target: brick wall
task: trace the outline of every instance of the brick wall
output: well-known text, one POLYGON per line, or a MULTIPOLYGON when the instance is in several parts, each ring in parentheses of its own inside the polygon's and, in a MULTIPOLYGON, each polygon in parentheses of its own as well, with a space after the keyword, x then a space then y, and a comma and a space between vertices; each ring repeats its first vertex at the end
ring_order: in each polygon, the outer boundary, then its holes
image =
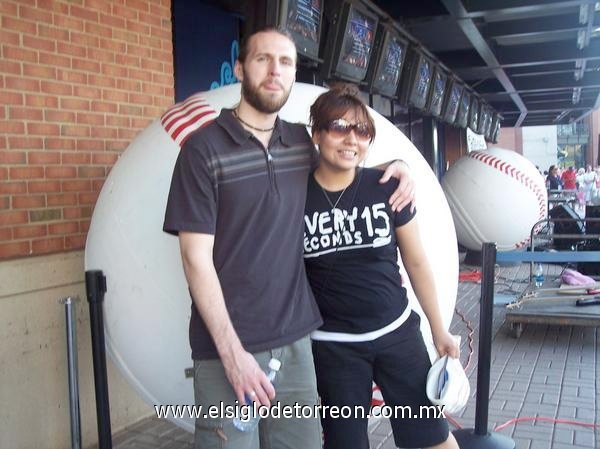
POLYGON ((83 248, 94 204, 110 168, 134 137, 173 102, 173 62, 170 0, 1 0, 0 5, 0 259, 6 259, 83 248))

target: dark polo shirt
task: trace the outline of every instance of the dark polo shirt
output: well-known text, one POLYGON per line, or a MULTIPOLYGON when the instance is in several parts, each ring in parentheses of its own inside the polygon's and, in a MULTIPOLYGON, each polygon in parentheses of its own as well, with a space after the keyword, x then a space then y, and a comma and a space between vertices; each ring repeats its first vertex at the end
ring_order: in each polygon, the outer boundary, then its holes
MULTIPOLYGON (((288 123, 278 118, 267 151, 259 141, 242 127, 229 110, 223 110, 217 119, 189 137, 180 151, 173 174, 164 223, 164 231, 174 234, 184 231, 215 235, 213 259, 232 323, 246 350, 253 352, 265 350, 291 343, 319 327, 322 322, 306 277, 303 259, 303 218, 307 181, 316 153, 304 126, 288 123)), ((193 359, 214 358, 219 356, 203 321, 192 303, 190 326, 190 341, 193 359)))

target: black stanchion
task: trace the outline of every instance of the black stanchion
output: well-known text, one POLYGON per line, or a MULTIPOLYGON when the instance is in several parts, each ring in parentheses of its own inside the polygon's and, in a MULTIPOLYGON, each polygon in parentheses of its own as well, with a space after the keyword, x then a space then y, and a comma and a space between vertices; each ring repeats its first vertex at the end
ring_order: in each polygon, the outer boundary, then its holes
POLYGON ((475 425, 475 429, 460 429, 453 432, 456 439, 461 449, 515 449, 515 442, 510 438, 495 432, 488 432, 489 389, 490 377, 492 329, 494 284, 494 273, 496 257, 496 246, 492 243, 484 243, 482 247, 482 279, 480 309, 480 321, 478 355, 475 425))
POLYGON ((101 270, 86 271, 86 292, 89 305, 92 343, 93 363, 95 386, 98 435, 98 445, 99 449, 112 449, 112 442, 109 401, 107 375, 104 330, 103 319, 103 305, 104 295, 106 291, 106 279, 101 270))

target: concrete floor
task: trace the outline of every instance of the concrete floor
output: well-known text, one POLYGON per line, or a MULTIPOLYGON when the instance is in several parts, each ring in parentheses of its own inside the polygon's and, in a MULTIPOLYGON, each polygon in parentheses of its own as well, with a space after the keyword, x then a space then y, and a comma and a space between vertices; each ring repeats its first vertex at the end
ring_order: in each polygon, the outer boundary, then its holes
MULTIPOLYGON (((596 328, 534 324, 526 325, 520 338, 515 338, 504 320, 505 306, 498 304, 494 308, 492 353, 488 428, 492 430, 514 418, 546 418, 593 424, 600 423, 599 399, 600 385, 600 337, 596 328)), ((600 429, 559 422, 540 421, 521 421, 506 427, 498 432, 513 439, 518 449, 600 448, 600 429)), ((118 449, 191 449, 193 437, 164 419, 147 418, 113 436, 113 448, 118 449)), ((472 397, 467 406, 459 415, 452 417, 458 426, 469 428, 474 427, 479 313, 480 283, 460 282, 458 290, 457 309, 474 328, 472 347, 474 351, 467 370, 472 389, 472 397)), ((527 286, 529 271, 528 264, 510 267, 498 267, 495 288, 496 298, 514 297, 527 286)), ((388 420, 382 419, 370 425, 371 449, 386 449, 395 448, 388 420)), ((469 331, 461 318, 455 313, 451 327, 451 332, 462 336, 461 360, 465 366, 469 355, 467 335, 469 331)), ((560 274, 561 267, 547 264, 548 279, 560 274)), ((461 271, 475 268, 462 264, 461 271)))

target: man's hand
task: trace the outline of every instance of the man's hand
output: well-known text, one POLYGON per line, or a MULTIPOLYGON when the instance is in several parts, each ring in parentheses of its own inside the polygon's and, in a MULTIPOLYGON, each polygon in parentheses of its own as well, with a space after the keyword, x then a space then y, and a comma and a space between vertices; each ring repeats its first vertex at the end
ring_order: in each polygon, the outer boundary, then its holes
POLYGON ((415 184, 410 172, 408 165, 404 161, 396 160, 388 165, 379 181, 381 183, 385 183, 392 177, 399 179, 400 182, 397 188, 392 194, 389 200, 389 203, 393 211, 399 211, 407 205, 412 202, 411 212, 415 210, 415 184))
POLYGON ((245 396, 258 405, 270 405, 269 399, 275 398, 275 391, 271 383, 256 361, 254 357, 244 349, 234 328, 226 308, 222 291, 212 257, 214 242, 214 235, 186 232, 180 232, 179 238, 184 269, 192 295, 193 300, 212 337, 224 367, 228 379, 233 388, 238 400, 241 405, 246 404, 245 396))
POLYGON ((274 399, 275 395, 275 389, 257 362, 253 355, 242 349, 230 358, 222 359, 228 380, 232 386, 240 404, 247 404, 246 397, 257 405, 261 405, 270 406, 270 400, 274 399))

